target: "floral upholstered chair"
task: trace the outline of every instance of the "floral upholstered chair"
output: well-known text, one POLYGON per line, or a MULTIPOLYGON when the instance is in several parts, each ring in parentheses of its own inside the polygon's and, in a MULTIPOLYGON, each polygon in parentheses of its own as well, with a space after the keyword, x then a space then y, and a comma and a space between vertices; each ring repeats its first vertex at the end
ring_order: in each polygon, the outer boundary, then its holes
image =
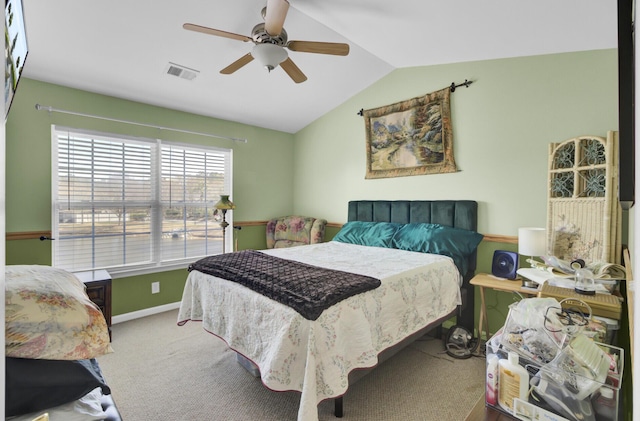
POLYGON ((269 220, 266 227, 266 241, 268 249, 288 247, 318 243, 323 242, 327 221, 324 219, 319 219, 311 217, 297 216, 286 216, 269 220))

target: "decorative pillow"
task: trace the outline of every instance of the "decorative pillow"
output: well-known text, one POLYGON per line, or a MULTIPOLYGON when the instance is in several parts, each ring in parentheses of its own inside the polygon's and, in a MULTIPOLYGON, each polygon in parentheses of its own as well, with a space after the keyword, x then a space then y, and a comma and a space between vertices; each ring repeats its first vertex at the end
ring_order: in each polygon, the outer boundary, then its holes
POLYGON ((43 410, 72 402, 86 395, 95 389, 99 387, 104 395, 111 393, 102 376, 99 366, 95 359, 89 360, 68 361, 50 360, 35 360, 16 358, 6 358, 6 390, 5 394, 6 410, 6 416, 16 416, 43 410))
POLYGON ((6 345, 4 354, 8 357, 56 360, 77 360, 94 358, 112 352, 107 326, 102 312, 88 297, 85 291, 85 286, 79 279, 69 272, 47 266, 31 265, 6 266, 5 329, 6 345))
POLYGON ((476 249, 483 238, 483 235, 473 231, 436 224, 420 223, 402 225, 395 233, 392 240, 392 246, 398 249, 443 255, 451 257, 462 275, 466 274, 467 270, 467 259, 476 249))
POLYGON ((393 236, 402 224, 386 222, 378 222, 350 221, 343 225, 340 230, 332 240, 347 243, 367 246, 393 248, 392 240, 393 236))

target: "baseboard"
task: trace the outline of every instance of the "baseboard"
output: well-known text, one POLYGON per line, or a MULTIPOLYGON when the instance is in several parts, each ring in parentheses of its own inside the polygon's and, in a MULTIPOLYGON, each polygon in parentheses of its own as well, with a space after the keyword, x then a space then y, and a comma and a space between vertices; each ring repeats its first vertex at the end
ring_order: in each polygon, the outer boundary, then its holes
POLYGON ((116 324, 152 315, 180 308, 180 302, 175 302, 159 306, 149 308, 141 310, 118 315, 112 317, 112 324, 116 324))

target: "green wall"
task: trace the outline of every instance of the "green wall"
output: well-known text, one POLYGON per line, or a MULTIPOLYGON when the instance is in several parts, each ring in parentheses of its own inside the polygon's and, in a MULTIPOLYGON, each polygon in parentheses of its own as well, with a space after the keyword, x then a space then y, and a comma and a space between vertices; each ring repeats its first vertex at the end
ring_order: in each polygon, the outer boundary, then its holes
MULTIPOLYGON (((238 208, 228 214, 227 220, 266 220, 273 217, 291 213, 293 206, 293 135, 289 134, 171 110, 54 85, 24 78, 21 83, 6 124, 6 233, 51 230, 51 124, 90 130, 229 148, 233 149, 233 191, 230 196, 238 208), (248 139, 246 144, 223 140, 71 115, 35 110, 36 104, 82 113, 155 125, 248 139)), ((179 301, 187 274, 185 270, 116 279, 113 283, 113 314, 116 315, 179 301), (160 281, 160 294, 151 294, 151 282, 160 281)), ((6 264, 51 264, 51 242, 28 239, 8 241, 6 245, 6 264)), ((259 235, 250 235, 244 247, 260 248, 259 235)), ((240 233, 255 231, 256 227, 249 227, 240 233)))
MULTIPOLYGON (((608 131, 618 129, 618 106, 617 49, 450 64, 435 66, 398 69, 337 107, 296 134, 295 139, 295 157, 294 212, 300 214, 311 214, 336 222, 345 222, 347 215, 347 201, 359 199, 472 199, 479 202, 479 232, 486 234, 516 236, 518 228, 524 226, 545 226, 547 213, 547 177, 549 144, 584 135, 606 136, 608 131), (366 136, 363 118, 357 115, 357 110, 376 108, 432 92, 465 80, 473 80, 472 86, 459 88, 451 95, 451 112, 457 173, 366 180, 366 136)), ((486 291, 490 332, 494 332, 503 325, 514 296, 510 293, 486 291)), ((517 250, 516 245, 488 242, 482 242, 478 250, 478 272, 490 273, 490 263, 495 249, 517 250)), ((633 244, 633 239, 626 211, 623 217, 623 242, 633 244)), ((623 393, 627 403, 632 393, 629 369, 623 393)), ((623 331, 620 344, 628 349, 628 340, 623 331)), ((475 293, 476 321, 481 298, 475 293)), ((631 419, 631 410, 627 404, 624 419, 631 419)))
POLYGON ((317 215, 333 222, 345 222, 347 215, 347 201, 357 199, 471 199, 479 202, 479 230, 484 233, 515 236, 520 226, 546 226, 548 144, 583 135, 606 136, 607 131, 618 129, 617 66, 617 50, 603 50, 398 69, 297 133, 295 137, 295 160, 294 209, 296 213, 317 215), (466 80, 474 81, 468 88, 460 87, 450 96, 455 158, 459 171, 455 173, 365 180, 366 157, 364 120, 356 114, 361 108, 370 109, 417 97, 466 80))
POLYGON ((16 96, 6 125, 7 135, 7 213, 6 228, 8 233, 51 229, 50 203, 51 169, 51 124, 90 130, 221 147, 233 149, 233 187, 232 198, 237 207, 229 216, 238 220, 263 220, 291 211, 293 200, 293 135, 281 132, 181 112, 54 85, 24 78, 16 96), (142 123, 248 139, 248 143, 242 143, 84 117, 36 110, 36 104, 82 113, 142 123), (265 186, 277 186, 276 193, 265 186))
MULTIPOLYGON (((7 122, 7 155, 6 232, 48 231, 51 227, 51 124, 99 131, 233 148, 234 162, 232 198, 238 207, 229 215, 237 221, 258 221, 295 212, 325 218, 332 222, 345 223, 347 201, 355 199, 472 199, 479 201, 479 232, 516 236, 518 226, 544 226, 546 218, 546 179, 548 144, 584 134, 603 135, 617 128, 617 56, 615 49, 401 69, 395 71, 294 135, 147 105, 27 79, 22 81, 7 122), (362 108, 373 108, 430 92, 465 79, 475 81, 469 88, 458 88, 451 98, 455 158, 460 171, 456 173, 387 179, 365 180, 365 144, 364 121, 355 113, 362 108), (35 110, 35 103, 76 112, 248 139, 247 144, 153 129, 114 122, 35 110)), ((179 301, 185 276, 179 270, 165 273, 114 280, 114 315, 179 301), (160 279, 162 293, 151 296, 149 284, 160 279)), ((15 240, 7 243, 7 264, 51 264, 51 243, 35 240, 15 240)), ((240 249, 265 247, 264 226, 246 226, 234 233, 240 249)), ((488 297, 496 313, 505 313, 505 299, 488 297)), ((482 252, 482 245, 479 255, 479 270, 490 260, 493 251, 482 252)), ((329 239, 338 230, 328 228, 329 239)))
MULTIPOLYGON (((398 69, 293 135, 129 101, 23 78, 6 124, 6 233, 50 230, 51 226, 51 124, 98 131, 233 148, 233 200, 237 207, 229 216, 238 221, 259 221, 291 213, 311 215, 341 224, 346 221, 348 200, 360 199, 472 199, 479 202, 479 232, 515 236, 519 226, 545 226, 546 217, 547 167, 548 144, 583 135, 606 136, 608 130, 617 130, 617 50, 603 50, 398 69), (475 82, 468 88, 458 88, 451 98, 455 158, 459 173, 365 180, 365 123, 356 111, 386 105, 438 90, 466 79, 475 82), (35 104, 106 117, 248 139, 247 144, 178 133, 77 116, 36 111, 35 104)), ((118 315, 179 301, 187 274, 185 269, 113 280, 113 315, 118 315), (160 281, 161 293, 151 295, 150 283, 160 281)), ((6 242, 6 264, 51 264, 51 243, 37 240, 15 240, 6 242)), ((503 324, 513 295, 487 291, 490 327, 492 333, 503 324)), ((264 225, 246 226, 234 233, 240 249, 265 248, 264 225)), ((478 272, 489 272, 494 249, 516 250, 513 244, 483 242, 478 249, 478 272)), ((332 238, 338 229, 329 227, 326 238, 332 238)), ((479 308, 479 294, 476 294, 476 315, 479 308)))

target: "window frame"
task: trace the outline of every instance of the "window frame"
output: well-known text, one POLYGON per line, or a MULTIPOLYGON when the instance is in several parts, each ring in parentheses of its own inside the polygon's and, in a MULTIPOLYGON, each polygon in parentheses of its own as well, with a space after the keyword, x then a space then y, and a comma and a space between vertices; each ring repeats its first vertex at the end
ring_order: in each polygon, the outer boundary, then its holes
MULTIPOLYGON (((162 212, 166 205, 162 197, 162 156, 163 148, 172 146, 185 149, 191 152, 211 152, 223 154, 224 170, 223 194, 231 194, 233 184, 232 180, 233 172, 233 152, 232 148, 227 148, 183 142, 171 141, 89 130, 56 125, 51 125, 52 162, 51 199, 52 235, 54 239, 59 236, 59 216, 63 199, 59 197, 58 190, 59 176, 59 143, 58 136, 60 132, 67 132, 77 135, 111 139, 118 141, 142 143, 150 145, 151 149, 151 198, 149 202, 132 201, 132 203, 149 207, 151 218, 149 226, 151 233, 151 263, 135 264, 123 266, 97 266, 90 269, 77 269, 81 270, 92 270, 107 269, 114 278, 134 276, 187 268, 189 264, 204 256, 195 256, 162 261, 160 250, 163 231, 163 219, 162 212)), ((228 228, 225 233, 224 246, 226 250, 231 250, 233 230, 228 228)), ((52 245, 52 266, 56 267, 56 241, 52 245)), ((180 206, 200 206, 206 202, 180 202, 180 206)), ((226 218, 229 225, 233 227, 233 212, 228 212, 226 218)), ((213 217, 207 221, 216 228, 219 224, 213 217)), ((219 197, 207 200, 206 204, 216 203, 219 197)))

